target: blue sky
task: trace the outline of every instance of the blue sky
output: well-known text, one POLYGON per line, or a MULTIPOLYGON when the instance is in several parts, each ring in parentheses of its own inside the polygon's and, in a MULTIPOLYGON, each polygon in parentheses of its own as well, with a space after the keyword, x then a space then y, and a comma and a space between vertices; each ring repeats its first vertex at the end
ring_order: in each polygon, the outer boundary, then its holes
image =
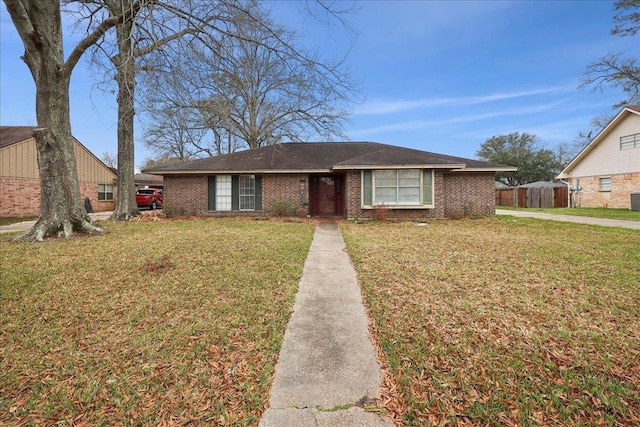
MULTIPOLYGON (((491 136, 518 131, 536 134, 544 145, 551 147, 560 142, 573 142, 579 131, 589 129, 592 117, 612 113, 611 106, 624 98, 619 90, 607 87, 604 92, 576 89, 585 68, 591 61, 610 52, 621 52, 628 56, 639 56, 640 36, 622 38, 608 34, 612 26, 613 1, 363 1, 359 3, 360 11, 348 18, 359 35, 347 58, 347 64, 362 83, 363 103, 354 107, 347 133, 351 141, 374 141, 464 157, 473 158, 482 143, 491 136)), ((116 106, 114 96, 94 88, 94 80, 86 61, 78 64, 71 79, 71 114, 73 134, 99 157, 105 152, 116 153, 116 106)), ((0 121, 2 125, 35 125, 35 88, 27 67, 20 59, 23 48, 3 5, 0 35, 0 121)), ((273 8, 279 17, 305 33, 301 41, 330 59, 344 55, 352 41, 342 28, 319 24, 299 13, 300 2, 277 2, 273 8)), ((136 164, 152 155, 137 141, 136 164)))

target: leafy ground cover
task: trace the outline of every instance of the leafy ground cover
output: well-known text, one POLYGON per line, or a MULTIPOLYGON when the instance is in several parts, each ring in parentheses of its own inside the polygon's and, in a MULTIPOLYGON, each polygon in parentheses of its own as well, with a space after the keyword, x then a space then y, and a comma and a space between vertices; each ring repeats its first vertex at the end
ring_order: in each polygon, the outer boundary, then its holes
POLYGON ((10 243, 11 235, 0 235, 0 425, 256 425, 268 401, 271 379, 313 232, 313 224, 228 220, 180 220, 157 222, 103 223, 108 233, 102 236, 50 241, 40 244, 10 243))
POLYGON ((520 208, 496 206, 497 209, 506 210, 516 210, 538 212, 553 214, 583 216, 613 219, 622 219, 627 220, 640 221, 640 211, 632 211, 628 209, 600 208, 520 208))
POLYGON ((341 227, 360 280, 378 342, 389 366, 384 403, 399 425, 640 425, 640 237, 638 231, 499 216, 488 219, 436 221, 420 226, 414 224, 344 223, 341 227))

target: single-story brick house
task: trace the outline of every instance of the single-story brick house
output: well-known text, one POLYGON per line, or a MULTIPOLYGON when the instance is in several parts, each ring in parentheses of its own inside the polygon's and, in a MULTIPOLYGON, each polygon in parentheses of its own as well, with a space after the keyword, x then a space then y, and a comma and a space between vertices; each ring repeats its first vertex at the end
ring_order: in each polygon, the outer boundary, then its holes
MULTIPOLYGON (((36 146, 33 130, 37 127, 29 126, 0 126, 0 217, 37 217, 40 213, 40 185, 36 146)), ((74 151, 76 158, 79 185, 82 199, 89 198, 93 211, 97 212, 114 210, 116 197, 116 174, 77 140, 74 137, 74 151)))
POLYGON ((150 169, 142 172, 164 176, 165 206, 174 205, 192 214, 203 215, 273 214, 283 204, 291 206, 298 216, 330 216, 350 218, 372 218, 375 208, 383 205, 389 218, 434 218, 489 215, 495 213, 494 187, 496 172, 515 171, 513 167, 371 142, 321 142, 317 143, 283 143, 251 150, 207 158, 150 169))

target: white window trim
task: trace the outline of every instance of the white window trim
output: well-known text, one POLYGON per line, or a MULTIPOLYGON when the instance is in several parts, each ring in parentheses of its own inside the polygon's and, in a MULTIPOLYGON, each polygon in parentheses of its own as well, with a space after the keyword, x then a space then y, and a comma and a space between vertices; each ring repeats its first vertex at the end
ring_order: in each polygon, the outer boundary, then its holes
POLYGON ((114 201, 115 199, 115 189, 113 184, 98 184, 97 201, 102 202, 114 201), (101 193, 105 195, 105 199, 100 199, 100 195, 101 193), (105 191, 100 191, 100 186, 104 186, 105 191), (106 191, 108 186, 112 190, 110 191, 106 191), (107 194, 111 194, 111 198, 107 198, 107 194))
POLYGON ((232 179, 231 175, 218 175, 215 181, 216 189, 216 195, 215 193, 216 201, 215 203, 216 207, 216 211, 220 211, 224 212, 231 211, 233 206, 232 201, 232 179), (221 194, 222 184, 226 185, 225 186, 225 194, 221 194), (228 186, 228 195, 226 192, 227 188, 228 186), (223 205, 224 203, 224 207, 220 207, 223 205))
POLYGON ((383 169, 372 169, 371 172, 372 176, 371 179, 371 189, 372 193, 371 195, 372 205, 364 205, 364 190, 365 192, 364 183, 364 175, 365 171, 361 169, 361 189, 360 200, 361 209, 367 210, 382 206, 388 207, 390 209, 433 209, 435 206, 434 199, 435 201, 435 176, 433 169, 428 169, 431 174, 431 198, 432 202, 428 204, 423 203, 425 199, 424 190, 424 173, 425 169, 412 168, 420 171, 420 199, 422 203, 418 204, 404 205, 377 205, 374 203, 375 199, 375 172, 378 170, 406 170, 407 168, 387 168, 383 169))
POLYGON ((636 134, 625 135, 620 137, 620 151, 629 149, 640 148, 640 133, 636 133, 636 134), (623 143, 623 139, 628 139, 630 140, 623 143), (629 146, 623 146, 623 144, 628 145, 629 146))
POLYGON ((599 192, 611 192, 612 190, 612 185, 611 176, 601 176, 598 183, 599 185, 599 192), (607 188, 603 188, 603 180, 608 180, 608 184, 607 188))
POLYGON ((255 211, 256 186, 255 181, 255 175, 239 175, 238 182, 239 182, 238 189, 238 206, 240 211, 255 211), (242 185, 242 177, 253 177, 252 184, 253 182, 253 189, 252 187, 253 194, 250 195, 242 194, 243 190, 242 185), (243 197, 252 197, 252 202, 253 208, 243 208, 242 204, 243 197))

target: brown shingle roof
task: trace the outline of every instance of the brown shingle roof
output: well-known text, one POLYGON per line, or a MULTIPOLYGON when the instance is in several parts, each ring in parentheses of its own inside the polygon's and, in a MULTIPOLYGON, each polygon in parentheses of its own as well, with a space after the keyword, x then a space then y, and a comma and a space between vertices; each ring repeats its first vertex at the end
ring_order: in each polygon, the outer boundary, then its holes
POLYGON ((32 137, 33 130, 37 128, 34 126, 0 126, 0 148, 4 148, 32 137))
POLYGON ((162 175, 186 173, 207 173, 222 172, 226 173, 253 172, 328 172, 334 169, 363 169, 377 167, 401 167, 413 166, 436 167, 454 169, 465 168, 474 168, 490 170, 503 169, 507 167, 485 162, 372 142, 320 142, 318 143, 283 143, 266 147, 207 158, 150 169, 142 172, 162 175))

